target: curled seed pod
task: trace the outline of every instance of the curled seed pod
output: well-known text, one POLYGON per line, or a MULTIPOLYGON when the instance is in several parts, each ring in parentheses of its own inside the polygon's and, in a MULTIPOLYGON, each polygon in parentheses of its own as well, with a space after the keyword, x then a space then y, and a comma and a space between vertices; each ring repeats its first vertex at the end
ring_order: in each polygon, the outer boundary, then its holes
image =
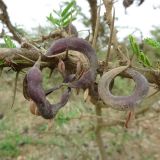
POLYGON ((69 89, 67 89, 67 91, 63 93, 60 101, 56 104, 50 104, 50 103, 46 98, 46 94, 43 88, 42 83, 42 74, 39 68, 39 59, 34 66, 30 68, 26 76, 26 80, 25 78, 26 83, 26 87, 24 87, 26 91, 27 95, 26 97, 31 99, 34 102, 38 109, 38 111, 42 117, 46 119, 50 119, 54 118, 59 109, 61 108, 68 102, 70 95, 71 90, 69 89))
POLYGON ((68 26, 64 27, 64 30, 72 36, 78 37, 78 33, 76 28, 71 22, 68 26))
POLYGON ((62 94, 60 102, 59 102, 53 106, 54 110, 54 114, 56 114, 58 110, 68 102, 70 96, 71 90, 71 89, 72 88, 68 87, 67 91, 66 91, 62 94))
POLYGON ((133 4, 134 0, 123 0, 123 5, 126 9, 127 8, 131 5, 133 4))
POLYGON ((74 81, 76 78, 75 74, 71 74, 69 75, 65 75, 63 82, 66 83, 74 81))
POLYGON ((141 102, 144 97, 148 92, 149 86, 147 79, 141 74, 138 72, 132 69, 126 69, 126 65, 122 67, 120 67, 110 70, 110 71, 105 73, 101 78, 98 85, 98 89, 99 95, 103 102, 109 106, 117 110, 131 110, 141 102), (120 73, 124 70, 125 68, 126 70, 124 71, 135 81, 136 85, 134 91, 131 96, 116 96, 111 94, 109 87, 112 80, 120 73))
POLYGON ((27 75, 26 80, 27 78, 27 92, 31 100, 33 100, 38 108, 38 109, 40 113, 44 118, 48 118, 49 119, 53 118, 52 110, 50 105, 48 101, 46 100, 45 93, 42 86, 42 76, 41 72, 38 67, 34 66, 28 71, 27 75))
POLYGON ((95 51, 92 47, 86 40, 79 38, 74 37, 71 37, 67 38, 63 38, 56 41, 55 42, 49 49, 46 55, 47 57, 51 57, 56 54, 63 52, 67 50, 72 50, 80 52, 85 55, 88 59, 90 64, 90 68, 77 80, 69 83, 69 87, 74 88, 87 88, 92 84, 93 84, 96 78, 96 75, 98 66, 98 62, 97 57, 95 51))
POLYGON ((139 0, 138 6, 139 5, 140 6, 145 0, 139 0))

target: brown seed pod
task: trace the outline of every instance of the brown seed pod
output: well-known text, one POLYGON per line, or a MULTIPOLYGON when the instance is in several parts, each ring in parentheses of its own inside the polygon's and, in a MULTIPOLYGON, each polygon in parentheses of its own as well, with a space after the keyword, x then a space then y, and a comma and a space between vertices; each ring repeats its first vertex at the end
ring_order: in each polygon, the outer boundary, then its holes
POLYGON ((126 9, 127 8, 131 5, 133 4, 134 0, 123 0, 123 5, 126 9))
POLYGON ((78 33, 76 28, 71 22, 68 26, 64 27, 64 30, 70 35, 76 37, 78 37, 78 33))
POLYGON ((130 68, 126 69, 126 66, 122 66, 122 67, 115 68, 104 74, 101 78, 98 85, 98 91, 99 95, 103 102, 114 109, 119 110, 131 110, 139 104, 146 95, 148 93, 149 85, 147 80, 143 75, 136 71, 130 68), (125 74, 126 73, 135 81, 136 85, 132 95, 126 96, 118 96, 112 95, 112 94, 109 88, 111 81, 119 74, 125 70, 125 74))
POLYGON ((79 38, 74 37, 70 37, 68 38, 62 38, 58 40, 56 40, 52 46, 49 49, 46 55, 48 57, 46 58, 52 57, 52 56, 65 51, 68 50, 72 50, 80 52, 85 55, 88 59, 90 64, 90 67, 79 79, 72 82, 69 82, 69 87, 74 88, 81 88, 85 89, 89 87, 92 83, 93 84, 96 78, 97 70, 98 66, 98 62, 97 57, 95 51, 92 47, 86 40, 79 38))
POLYGON ((138 6, 139 5, 140 6, 145 0, 139 0, 138 6))
MULTIPOLYGON (((70 95, 71 90, 69 87, 62 95, 60 100, 61 101, 56 104, 50 104, 50 103, 46 98, 46 94, 43 88, 42 83, 42 74, 39 68, 40 66, 39 67, 40 57, 39 59, 35 64, 33 67, 31 67, 26 75, 25 82, 25 86, 24 87, 25 89, 24 94, 26 91, 26 97, 32 100, 35 104, 35 105, 38 109, 39 114, 44 118, 46 119, 50 119, 54 118, 60 108, 61 108, 68 102, 70 95)), ((30 111, 34 113, 32 114, 37 114, 36 111, 35 107, 33 107, 33 112, 32 110, 30 111)))

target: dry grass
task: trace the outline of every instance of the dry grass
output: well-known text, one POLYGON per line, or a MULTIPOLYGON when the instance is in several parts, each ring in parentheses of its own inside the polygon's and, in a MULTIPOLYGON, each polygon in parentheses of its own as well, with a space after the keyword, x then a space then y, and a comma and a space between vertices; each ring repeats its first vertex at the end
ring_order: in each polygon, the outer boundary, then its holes
MULTIPOLYGON (((0 112, 4 114, 4 118, 0 120, 0 160, 66 160, 100 160, 99 153, 95 139, 95 135, 94 128, 96 119, 87 115, 94 115, 94 108, 91 104, 83 102, 82 96, 73 95, 72 99, 75 100, 69 102, 60 112, 54 121, 52 121, 48 129, 48 122, 40 117, 35 117, 29 112, 28 103, 23 97, 21 88, 23 75, 21 75, 18 85, 18 90, 14 107, 13 109, 10 108, 11 104, 11 98, 12 94, 11 88, 13 88, 12 83, 13 75, 3 74, 0 80, 1 85, 0 92, 0 112), (82 114, 88 116, 81 116, 82 114)), ((140 116, 133 123, 129 130, 117 125, 104 128, 102 134, 108 159, 109 160, 160 160, 160 151, 159 153, 160 145, 160 115, 151 109, 151 110, 140 116)), ((105 120, 110 119, 120 119, 124 118, 124 113, 115 111, 111 109, 104 109, 102 115, 106 117, 105 120)), ((58 95, 54 95, 53 97, 58 97, 58 95)))

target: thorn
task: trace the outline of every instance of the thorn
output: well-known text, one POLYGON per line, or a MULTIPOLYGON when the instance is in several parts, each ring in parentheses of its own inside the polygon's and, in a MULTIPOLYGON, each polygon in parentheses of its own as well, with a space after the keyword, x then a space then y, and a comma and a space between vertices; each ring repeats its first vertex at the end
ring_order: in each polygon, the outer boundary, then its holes
POLYGON ((87 88, 84 92, 84 93, 83 97, 85 102, 87 101, 89 94, 89 89, 87 88))
POLYGON ((49 78, 51 78, 53 71, 53 69, 50 69, 49 78))
POLYGON ((68 58, 68 54, 69 52, 68 51, 70 50, 66 49, 66 58, 65 56, 66 60, 68 58))
POLYGON ((127 114, 127 118, 125 124, 125 128, 128 128, 130 123, 133 121, 134 117, 135 116, 134 111, 129 111, 128 116, 127 114))
POLYGON ((17 88, 17 84, 19 73, 21 71, 17 71, 16 74, 14 86, 13 92, 13 96, 11 108, 13 108, 15 100, 17 88))
POLYGON ((39 53, 39 55, 38 59, 35 63, 34 66, 40 68, 41 57, 41 53, 39 53))
POLYGON ((74 89, 76 90, 76 94, 79 95, 80 91, 80 89, 78 88, 74 89))
POLYGON ((51 130, 52 126, 52 119, 49 119, 48 122, 47 131, 51 130))

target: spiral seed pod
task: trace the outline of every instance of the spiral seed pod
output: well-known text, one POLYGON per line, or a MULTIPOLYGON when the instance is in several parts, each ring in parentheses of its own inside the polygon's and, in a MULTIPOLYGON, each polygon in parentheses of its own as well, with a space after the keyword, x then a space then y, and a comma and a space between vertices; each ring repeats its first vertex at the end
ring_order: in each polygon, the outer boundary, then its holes
POLYGON ((127 8, 131 5, 133 4, 134 0, 123 0, 123 5, 126 9, 127 8))
POLYGON ((122 66, 111 70, 110 71, 105 73, 101 78, 98 85, 98 89, 99 95, 103 102, 114 109, 119 110, 131 110, 139 104, 146 95, 148 93, 149 85, 147 80, 143 75, 136 71, 130 68, 126 69, 126 68, 126 66, 122 66), (111 82, 117 75, 121 73, 125 68, 126 70, 125 71, 135 82, 136 85, 132 95, 128 96, 118 96, 112 95, 112 94, 109 88, 111 82))
POLYGON ((35 64, 33 67, 31 67, 26 75, 24 84, 24 94, 25 92, 27 96, 26 97, 27 99, 31 99, 34 103, 34 106, 32 106, 31 111, 34 114, 39 114, 44 118, 46 119, 50 119, 54 118, 60 108, 61 108, 68 102, 70 95, 71 89, 69 88, 63 93, 60 101, 56 104, 50 104, 50 103, 46 98, 46 94, 43 88, 42 83, 42 74, 40 69, 38 68, 40 67, 39 64, 40 58, 35 64), (36 113, 36 111, 36 106, 38 110, 38 112, 36 113))
POLYGON ((47 58, 52 57, 52 56, 65 51, 68 50, 72 50, 80 52, 85 55, 88 59, 90 64, 90 68, 77 80, 69 83, 69 87, 74 88, 81 88, 85 89, 89 87, 92 83, 93 84, 96 78, 96 75, 98 66, 98 62, 97 57, 95 51, 92 47, 86 40, 79 38, 74 37, 71 37, 67 38, 63 38, 56 41, 54 43, 49 49, 46 55, 47 58))

